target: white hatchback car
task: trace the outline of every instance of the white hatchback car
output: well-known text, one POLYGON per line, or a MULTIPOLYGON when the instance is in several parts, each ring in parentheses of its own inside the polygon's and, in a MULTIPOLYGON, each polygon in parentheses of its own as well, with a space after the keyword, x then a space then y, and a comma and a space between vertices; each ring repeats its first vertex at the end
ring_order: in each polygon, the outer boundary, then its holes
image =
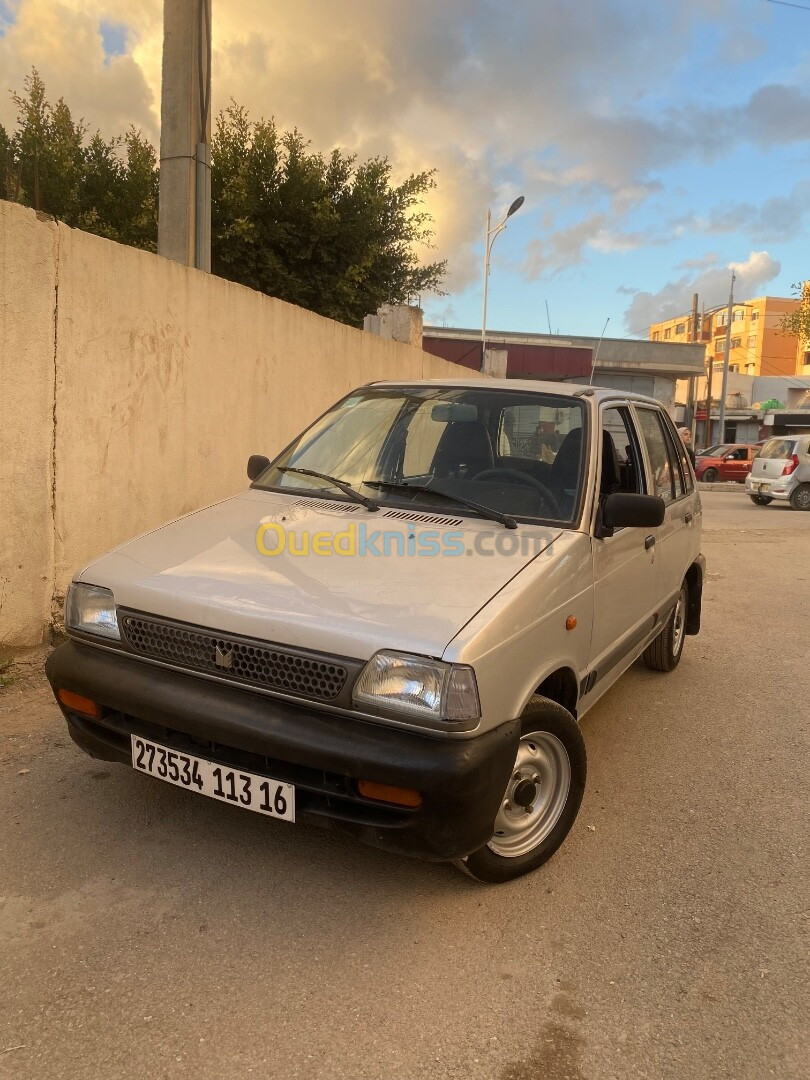
POLYGON ((774 500, 789 502, 794 510, 810 510, 810 435, 799 434, 794 436, 780 436, 769 439, 761 448, 745 481, 746 492, 756 505, 768 505, 774 500))
POLYGON ((699 632, 704 565, 700 552, 701 506, 687 454, 667 413, 653 400, 602 389, 538 382, 456 380, 365 385, 338 402, 274 459, 250 458, 250 489, 134 540, 92 563, 74 578, 66 603, 67 642, 53 652, 46 669, 73 738, 88 753, 238 807, 286 820, 328 823, 374 845, 457 864, 482 881, 505 881, 532 870, 554 854, 575 821, 585 785, 587 757, 577 721, 639 656, 660 671, 676 668, 687 635, 699 632))

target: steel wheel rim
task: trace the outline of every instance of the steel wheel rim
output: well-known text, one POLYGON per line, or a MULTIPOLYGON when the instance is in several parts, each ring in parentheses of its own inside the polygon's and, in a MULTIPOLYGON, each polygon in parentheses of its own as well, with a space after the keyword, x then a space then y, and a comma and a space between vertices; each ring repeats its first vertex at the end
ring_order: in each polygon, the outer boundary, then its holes
POLYGON ((685 590, 681 589, 673 617, 673 655, 678 656, 683 643, 685 628, 685 617, 686 599, 685 590))
POLYGON ((796 492, 796 503, 803 508, 810 506, 810 488, 806 488, 796 492))
POLYGON ((521 737, 515 763, 495 823, 494 834, 488 845, 495 854, 507 858, 515 858, 529 853, 546 839, 557 824, 566 804, 571 784, 571 765, 565 746, 556 736, 548 732, 534 732, 521 737), (515 802, 515 796, 520 784, 534 783, 535 794, 529 806, 525 807, 515 802))

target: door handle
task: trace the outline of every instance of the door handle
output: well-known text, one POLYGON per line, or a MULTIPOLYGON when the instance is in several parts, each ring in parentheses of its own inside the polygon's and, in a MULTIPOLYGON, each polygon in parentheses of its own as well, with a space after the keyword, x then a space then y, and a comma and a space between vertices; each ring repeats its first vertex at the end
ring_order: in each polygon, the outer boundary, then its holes
POLYGON ((685 524, 690 524, 693 519, 693 515, 690 511, 685 514, 684 520, 685 524))
POLYGON ((645 550, 650 550, 655 544, 655 537, 652 535, 648 535, 645 539, 645 550))

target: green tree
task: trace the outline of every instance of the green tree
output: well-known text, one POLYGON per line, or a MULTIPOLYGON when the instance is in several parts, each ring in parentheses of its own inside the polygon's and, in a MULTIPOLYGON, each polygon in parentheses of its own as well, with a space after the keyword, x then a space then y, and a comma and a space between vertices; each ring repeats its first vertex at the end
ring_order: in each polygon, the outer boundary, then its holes
POLYGON ((784 315, 781 320, 781 328, 784 332, 796 335, 804 343, 810 343, 810 282, 798 282, 791 286, 795 296, 800 302, 799 307, 784 315))
POLYGON ((155 251, 157 238, 158 172, 155 150, 134 127, 125 135, 106 140, 97 132, 88 140, 85 122, 74 120, 67 104, 61 98, 54 106, 47 100, 45 86, 35 68, 24 82, 24 93, 11 94, 17 108, 17 126, 11 136, 0 127, 0 195, 51 214, 67 224, 123 243, 155 251))
POLYGON ((398 185, 392 185, 390 162, 378 157, 358 165, 355 158, 336 149, 328 156, 312 151, 299 131, 280 132, 272 120, 251 121, 245 109, 234 104, 218 116, 212 146, 212 269, 217 274, 337 320, 360 326, 365 314, 376 311, 382 302, 403 303, 425 291, 439 292, 446 267, 443 261, 421 266, 415 247, 429 246, 433 237, 431 216, 422 208, 423 197, 435 184, 433 171, 412 175, 398 185))
MULTIPOLYGON (((389 160, 375 157, 363 163, 337 149, 327 156, 314 152, 299 131, 281 132, 272 120, 251 121, 245 109, 234 104, 218 116, 212 146, 212 270, 218 275, 356 327, 383 303, 404 303, 426 291, 440 292, 446 263, 421 264, 417 249, 431 246, 433 220, 423 207, 424 196, 436 185, 432 170, 415 174, 394 186, 389 160)), ((159 176, 155 150, 134 127, 124 136, 106 140, 97 132, 89 137, 84 121, 75 121, 62 98, 52 107, 39 74, 34 69, 24 84, 24 93, 12 95, 18 110, 17 127, 10 135, 0 127, 0 195, 40 209, 71 225, 132 246, 156 250, 159 176)))

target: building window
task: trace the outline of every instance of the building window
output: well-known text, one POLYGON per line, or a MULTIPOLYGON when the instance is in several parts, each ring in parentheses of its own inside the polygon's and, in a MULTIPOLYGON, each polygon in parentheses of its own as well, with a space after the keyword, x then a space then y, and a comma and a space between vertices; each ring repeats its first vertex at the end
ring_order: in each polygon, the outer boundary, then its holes
POLYGON ((678 323, 675 328, 675 335, 683 335, 685 332, 686 326, 685 328, 685 323, 678 323))
POLYGON ((744 313, 742 309, 733 311, 733 321, 742 321, 744 313))
POLYGON ((735 364, 730 364, 729 367, 729 371, 735 373, 739 372, 739 365, 735 364))
POLYGON ((751 321, 753 322, 758 321, 759 317, 759 311, 755 310, 754 310, 751 315, 751 321))
POLYGON ((757 337, 756 333, 751 333, 753 334, 749 334, 747 341, 747 347, 750 349, 755 348, 757 343, 757 337))
POLYGON ((725 327, 727 319, 727 312, 723 312, 717 315, 716 322, 716 327, 725 327))
POLYGON ((671 329, 667 327, 664 331, 664 340, 669 340, 671 335, 671 329))
POLYGON ((652 334, 652 340, 657 342, 660 338, 660 332, 655 330, 652 334))
POLYGON ((733 337, 730 341, 730 346, 733 350, 741 347, 741 343, 742 339, 739 337, 733 337))
POLYGON ((715 352, 720 354, 725 353, 725 338, 718 338, 715 342, 715 352))

